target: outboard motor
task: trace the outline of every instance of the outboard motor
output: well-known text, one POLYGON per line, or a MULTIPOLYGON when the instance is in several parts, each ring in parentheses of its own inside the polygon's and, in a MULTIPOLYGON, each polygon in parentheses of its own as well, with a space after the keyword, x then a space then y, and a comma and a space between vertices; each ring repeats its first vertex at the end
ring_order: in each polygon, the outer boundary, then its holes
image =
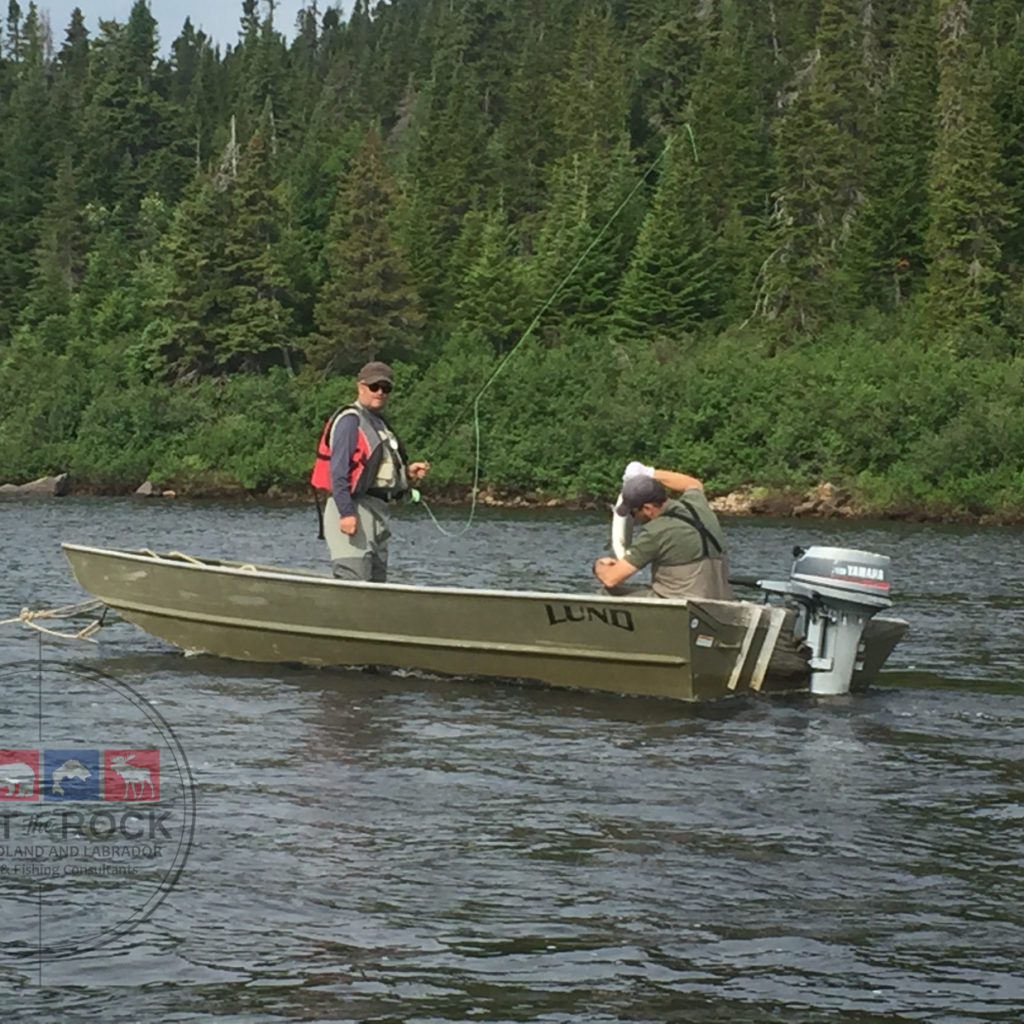
POLYGON ((789 580, 784 582, 758 580, 759 587, 767 592, 787 596, 799 611, 794 633, 802 636, 811 650, 811 691, 816 694, 833 695, 848 693, 857 664, 862 635, 869 619, 877 612, 890 606, 890 557, 865 551, 819 546, 794 549, 795 559, 789 580))

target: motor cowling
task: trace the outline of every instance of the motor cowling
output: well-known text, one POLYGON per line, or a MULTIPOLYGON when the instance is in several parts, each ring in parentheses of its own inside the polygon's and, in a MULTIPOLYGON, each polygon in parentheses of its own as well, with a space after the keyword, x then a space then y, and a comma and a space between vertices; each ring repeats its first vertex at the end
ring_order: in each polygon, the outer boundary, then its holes
POLYGON ((849 600, 877 609, 891 607, 891 560, 888 556, 859 550, 819 546, 813 546, 806 549, 794 548, 795 559, 790 578, 813 587, 823 599, 849 600))
POLYGON ((891 559, 887 556, 860 550, 811 545, 808 549, 794 548, 794 561, 789 580, 784 582, 761 580, 757 583, 765 592, 783 595, 798 611, 795 633, 810 647, 811 691, 816 694, 833 695, 849 693, 853 676, 860 663, 862 636, 869 619, 879 611, 891 606, 891 559))

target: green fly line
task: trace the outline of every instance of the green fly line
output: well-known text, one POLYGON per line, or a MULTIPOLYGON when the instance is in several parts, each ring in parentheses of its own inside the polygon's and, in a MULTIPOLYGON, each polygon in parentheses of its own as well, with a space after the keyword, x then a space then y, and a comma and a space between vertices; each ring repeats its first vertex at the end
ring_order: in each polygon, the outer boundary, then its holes
MULTIPOLYGON (((545 313, 597 244, 633 198, 670 149, 672 142, 671 137, 661 152, 649 166, 555 288, 549 297, 541 306, 526 329, 497 365, 477 392, 475 397, 456 418, 448 432, 441 442, 442 446, 452 434, 465 414, 466 409, 471 408, 473 413, 474 439, 474 466, 471 496, 471 507, 467 521, 459 530, 450 531, 443 527, 417 490, 412 490, 413 500, 422 505, 439 531, 446 536, 455 538, 463 536, 471 527, 478 503, 477 499, 481 462, 481 436, 479 414, 480 401, 486 392, 506 367, 510 359, 529 337, 545 313)), ((697 157, 696 144, 692 130, 687 122, 684 126, 689 138, 696 161, 697 157)))

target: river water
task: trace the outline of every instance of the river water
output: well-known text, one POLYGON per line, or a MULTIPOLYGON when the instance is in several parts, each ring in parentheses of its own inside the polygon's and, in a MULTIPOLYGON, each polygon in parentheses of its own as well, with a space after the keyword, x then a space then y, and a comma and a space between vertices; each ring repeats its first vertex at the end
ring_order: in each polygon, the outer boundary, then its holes
MULTIPOLYGON (((706 706, 419 676, 255 666, 183 655, 121 622, 101 630, 98 645, 45 640, 17 624, 0 628, 4 744, 28 757, 58 734, 70 749, 86 745, 88 729, 135 729, 136 747, 164 746, 163 785, 174 795, 166 743, 143 735, 157 711, 188 759, 195 803, 187 857, 154 910, 74 954, 32 959, 30 925, 58 953, 135 896, 115 880, 13 880, 0 872, 0 1013, 17 1021, 448 1021, 937 1022, 1024 1021, 1024 684, 1019 530, 798 520, 726 520, 734 571, 785 578, 794 544, 833 544, 891 555, 897 613, 912 626, 873 692, 843 699, 745 700, 706 706), (36 696, 35 662, 70 682, 47 690, 55 703, 37 741, 25 731, 36 696), (115 713, 96 681, 144 695, 134 708, 115 713)), ((324 566, 311 510, 256 505, 73 498, 0 502, 4 550, 0 618, 83 599, 58 548, 60 540, 162 549, 310 567, 324 566)), ((554 590, 591 588, 587 567, 606 542, 607 522, 595 513, 483 511, 463 537, 442 535, 421 509, 408 508, 396 520, 391 578, 401 582, 554 590)), ((449 533, 465 527, 464 510, 436 511, 449 533)))

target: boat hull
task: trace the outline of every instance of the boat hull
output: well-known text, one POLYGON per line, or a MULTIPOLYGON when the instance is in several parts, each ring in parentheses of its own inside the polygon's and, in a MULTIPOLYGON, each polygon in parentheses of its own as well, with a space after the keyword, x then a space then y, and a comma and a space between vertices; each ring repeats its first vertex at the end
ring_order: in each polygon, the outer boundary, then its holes
POLYGON ((784 609, 743 602, 673 601, 534 592, 511 592, 348 582, 317 573, 144 551, 120 551, 67 544, 63 546, 77 580, 85 589, 145 631, 179 647, 233 659, 323 666, 371 664, 451 675, 531 679, 553 686, 689 700, 710 700, 749 691, 799 692, 808 690, 809 672, 799 658, 774 659, 784 609))

